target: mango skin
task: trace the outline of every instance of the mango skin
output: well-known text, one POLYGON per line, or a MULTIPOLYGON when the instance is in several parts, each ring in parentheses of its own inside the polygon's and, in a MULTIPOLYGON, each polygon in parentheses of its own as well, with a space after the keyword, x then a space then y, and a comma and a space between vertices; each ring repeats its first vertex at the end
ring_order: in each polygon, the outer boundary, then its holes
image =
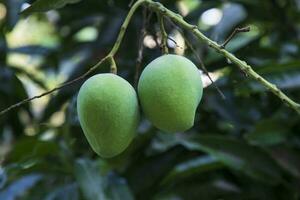
POLYGON ((139 108, 137 95, 133 87, 124 79, 114 74, 107 73, 103 74, 94 75, 84 82, 80 89, 77 99, 77 110, 81 126, 86 137, 91 147, 98 155, 104 158, 114 157, 124 151, 128 146, 134 137, 136 133, 137 126, 139 122, 139 108))
POLYGON ((182 56, 169 54, 157 58, 146 66, 141 75, 138 85, 138 94, 142 109, 145 115, 153 124, 153 125, 162 130, 168 132, 181 132, 191 128, 194 124, 195 113, 198 105, 202 97, 203 89, 201 74, 195 65, 188 59, 182 56))

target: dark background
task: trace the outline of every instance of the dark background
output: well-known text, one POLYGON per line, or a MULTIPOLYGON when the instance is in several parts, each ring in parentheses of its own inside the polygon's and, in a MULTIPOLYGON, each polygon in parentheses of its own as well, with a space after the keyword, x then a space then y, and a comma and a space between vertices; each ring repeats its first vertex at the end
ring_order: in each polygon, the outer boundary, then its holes
MULTIPOLYGON (((82 81, 57 92, 19 107, 0 117, 0 200, 24 199, 29 200, 66 200, 89 199, 130 200, 134 199, 177 200, 300 200, 300 142, 299 138, 300 124, 299 115, 282 103, 279 99, 257 83, 251 80, 235 66, 186 32, 180 32, 166 19, 166 29, 179 46, 174 48, 174 43, 169 41, 171 52, 182 53, 200 67, 196 54, 201 56, 207 68, 216 79, 216 84, 226 96, 225 101, 212 85, 205 88, 203 98, 197 111, 194 128, 184 133, 170 134, 163 133, 155 128, 143 116, 136 138, 124 153, 114 159, 102 159, 93 152, 87 142, 79 125, 76 110, 76 96, 82 81), (192 43, 197 52, 194 52, 183 43, 182 35, 192 43)), ((86 0, 44 13, 34 13, 27 17, 18 15, 26 0, 0 0, 0 110, 27 97, 41 93, 82 74, 107 54, 113 45, 122 23, 129 9, 129 0, 86 0)), ((230 42, 227 49, 243 60, 247 61, 257 72, 283 90, 290 97, 300 103, 300 0, 186 0, 182 1, 162 0, 163 4, 170 9, 185 15, 185 19, 192 24, 198 24, 201 31, 219 43, 223 42, 235 27, 251 26, 251 33, 241 33, 230 42), (203 12, 216 7, 222 15, 222 19, 215 25, 210 25, 203 21, 203 12)), ((118 67, 118 74, 134 85, 140 36, 143 22, 143 11, 141 7, 131 21, 120 49, 115 57, 118 67)), ((141 67, 161 55, 161 48, 155 43, 155 39, 160 40, 159 28, 155 14, 146 21, 147 38, 141 67)), ((98 69, 95 73, 109 72, 108 66, 98 69)))

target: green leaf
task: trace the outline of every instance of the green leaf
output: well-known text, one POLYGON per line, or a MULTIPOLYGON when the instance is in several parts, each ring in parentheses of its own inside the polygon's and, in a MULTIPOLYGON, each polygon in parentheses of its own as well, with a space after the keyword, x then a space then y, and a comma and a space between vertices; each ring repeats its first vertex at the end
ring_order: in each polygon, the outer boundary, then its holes
POLYGON ((288 147, 280 146, 278 146, 271 149, 270 152, 275 161, 286 171, 290 173, 293 176, 299 179, 300 179, 300 155, 298 150, 288 147))
POLYGON ((180 146, 177 146, 170 149, 163 153, 153 156, 144 158, 146 159, 141 158, 134 163, 128 168, 124 174, 128 181, 131 187, 138 199, 147 196, 153 196, 153 192, 161 188, 159 186, 157 183, 166 175, 172 170, 174 166, 178 163, 184 158, 186 157, 186 152, 184 148, 180 146))
POLYGON ((127 184, 126 180, 119 177, 115 174, 109 174, 111 175, 107 176, 108 185, 108 189, 107 193, 109 197, 108 199, 115 200, 134 200, 134 198, 127 184))
MULTIPOLYGON (((2 67, 0 64, 0 82, 5 83, 0 85, 0 108, 1 110, 15 103, 28 97, 26 90, 22 83, 16 75, 12 69, 6 66, 2 67)), ((29 111, 29 106, 25 105, 26 110, 29 111)), ((2 120, 1 118, 0 121, 2 120)))
POLYGON ((99 163, 91 161, 87 159, 80 159, 76 161, 75 168, 75 175, 79 184, 79 186, 87 200, 132 200, 134 199, 129 188, 125 179, 121 178, 117 174, 111 173, 107 175, 105 174, 101 174, 99 163))
POLYGON ((286 126, 281 123, 277 120, 272 120, 268 119, 270 120, 263 120, 257 123, 254 131, 246 135, 245 136, 246 140, 253 144, 262 145, 273 145, 281 143, 286 139, 287 133, 286 126))
POLYGON ((29 7, 20 13, 24 15, 29 15, 35 12, 45 12, 54 9, 58 9, 63 7, 67 5, 68 4, 72 4, 80 2, 82 0, 37 0, 29 7))
POLYGON ((106 197, 104 191, 104 181, 102 177, 101 176, 100 171, 97 167, 92 161, 85 159, 80 159, 76 161, 75 168, 75 176, 79 184, 81 190, 84 196, 87 200, 99 200, 106 199, 106 197))
POLYGON ((50 141, 42 141, 37 138, 38 137, 34 137, 28 138, 26 137, 22 139, 24 140, 19 140, 15 145, 9 156, 8 160, 11 162, 29 161, 29 159, 32 159, 43 158, 49 155, 57 155, 59 148, 57 144, 57 143, 50 141))
POLYGON ((166 184, 173 183, 179 179, 182 179, 188 177, 193 177, 197 175, 197 174, 204 173, 218 169, 224 167, 224 165, 219 161, 215 158, 210 156, 201 156, 199 157, 193 158, 190 160, 180 163, 174 167, 174 169, 163 179, 162 184, 166 184))
POLYGON ((237 140, 222 136, 210 135, 212 136, 206 136, 192 135, 194 136, 183 138, 180 143, 187 148, 191 150, 196 150, 203 151, 213 156, 230 168, 238 171, 261 181, 271 184, 276 184, 280 182, 281 178, 281 172, 279 167, 269 155, 259 147, 252 146, 242 141, 237 140))
POLYGON ((52 191, 49 192, 45 198, 45 200, 56 200, 60 199, 69 200, 77 200, 79 199, 78 190, 78 186, 76 183, 72 183, 70 184, 60 185, 52 191))
POLYGON ((1 167, 0 168, 0 188, 4 188, 2 187, 6 184, 7 180, 7 174, 5 170, 1 167))

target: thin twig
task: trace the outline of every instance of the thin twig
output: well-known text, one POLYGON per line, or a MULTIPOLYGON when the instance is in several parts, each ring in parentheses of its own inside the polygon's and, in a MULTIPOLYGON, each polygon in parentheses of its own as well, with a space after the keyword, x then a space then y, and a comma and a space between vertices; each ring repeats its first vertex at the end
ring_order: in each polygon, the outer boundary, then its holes
POLYGON ((150 18, 147 19, 147 9, 148 8, 144 7, 143 12, 143 24, 140 32, 140 36, 138 46, 138 55, 136 61, 136 67, 134 81, 134 85, 136 89, 137 86, 139 77, 141 69, 141 65, 143 57, 144 46, 143 41, 145 37, 147 30, 146 32, 146 28, 148 21, 150 18))
POLYGON ((148 35, 149 34, 152 36, 155 43, 155 47, 159 48, 160 50, 160 45, 158 36, 156 32, 155 33, 154 29, 149 29, 148 31, 148 35))
POLYGON ((52 93, 63 88, 71 85, 79 81, 84 79, 84 78, 90 74, 97 68, 105 61, 110 57, 105 57, 95 65, 88 70, 87 72, 80 76, 68 82, 64 83, 59 86, 54 88, 39 95, 34 96, 23 100, 17 103, 12 105, 5 109, 0 112, 0 116, 6 113, 15 108, 25 104, 33 100, 43 97, 52 93))
POLYGON ((226 46, 232 39, 236 34, 243 32, 249 32, 250 30, 250 26, 246 26, 248 27, 239 28, 235 28, 233 32, 231 34, 225 41, 221 46, 220 44, 220 48, 224 49, 226 46))
MULTIPOLYGON (((192 51, 196 56, 200 64, 201 69, 202 69, 207 77, 208 77, 212 84, 215 88, 222 98, 222 99, 226 99, 225 95, 224 94, 220 89, 215 83, 212 79, 203 61, 198 53, 193 46, 189 41, 184 35, 184 33, 175 23, 170 20, 169 19, 170 24, 172 24, 181 34, 185 41, 187 45, 192 51)), ((174 41, 175 43, 177 42, 175 41, 174 41)))
POLYGON ((163 15, 162 15, 159 13, 157 13, 157 17, 160 25, 161 37, 161 45, 163 54, 168 54, 168 50, 167 41, 168 35, 165 30, 164 23, 164 19, 163 15))
POLYGON ((115 55, 119 48, 123 39, 129 23, 133 15, 139 6, 141 6, 147 0, 138 0, 131 8, 124 21, 121 27, 117 38, 115 43, 110 52, 109 55, 113 57, 115 55))
POLYGON ((204 63, 200 56, 196 51, 190 42, 186 39, 185 38, 186 43, 192 51, 193 51, 197 58, 199 62, 202 69, 211 82, 212 84, 215 88, 222 98, 223 99, 225 100, 226 98, 224 94, 221 90, 212 79, 205 65, 204 64, 204 63))
POLYGON ((132 7, 133 4, 135 0, 131 0, 129 4, 128 5, 129 8, 132 7))

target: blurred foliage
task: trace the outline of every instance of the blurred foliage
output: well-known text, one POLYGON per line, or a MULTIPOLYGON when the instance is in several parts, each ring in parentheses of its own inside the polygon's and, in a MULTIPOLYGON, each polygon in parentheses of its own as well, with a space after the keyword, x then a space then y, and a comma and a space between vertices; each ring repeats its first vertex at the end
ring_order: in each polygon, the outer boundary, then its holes
MULTIPOLYGON (((0 200, 14 200, 18 199, 35 200, 43 199, 50 200, 104 199, 113 200, 151 199, 160 200, 191 200, 195 199, 216 200, 300 200, 300 118, 296 113, 254 81, 250 80, 232 64, 198 41, 188 32, 180 31, 166 20, 166 30, 180 45, 184 45, 182 34, 191 42, 212 75, 219 74, 216 83, 226 97, 224 101, 211 85, 205 88, 203 99, 196 113, 195 127, 185 133, 169 134, 163 133, 152 126, 146 119, 142 118, 137 136, 125 152, 113 159, 100 159, 90 148, 79 125, 76 110, 76 96, 82 81, 65 88, 52 95, 31 102, 0 117, 0 200)), ((1 110, 25 98, 47 90, 63 82, 79 76, 105 56, 113 44, 128 10, 129 0, 52 0, 0 0, 0 103, 1 110), (29 3, 33 6, 26 9, 29 3), (43 13, 34 11, 49 11, 43 13)), ((300 102, 300 0, 184 0, 180 1, 168 0, 160 0, 168 8, 182 14, 189 23, 197 24, 206 35, 220 43, 225 39, 236 26, 251 26, 252 32, 240 34, 229 43, 227 49, 254 67, 256 71, 275 84, 296 101, 300 102), (220 21, 212 24, 205 20, 217 18, 220 14, 220 21), (204 18, 212 10, 215 15, 204 18)), ((138 10, 130 23, 125 38, 117 55, 118 73, 134 85, 135 66, 138 53, 138 40, 143 22, 142 8, 138 10)), ((161 54, 161 50, 156 44, 154 40, 160 37, 158 24, 154 14, 147 24, 147 36, 144 42, 145 47, 142 67, 161 54)), ((195 53, 188 48, 179 48, 169 40, 170 52, 183 53, 200 66, 195 53)), ((108 72, 109 68, 99 68, 96 73, 108 72)))

